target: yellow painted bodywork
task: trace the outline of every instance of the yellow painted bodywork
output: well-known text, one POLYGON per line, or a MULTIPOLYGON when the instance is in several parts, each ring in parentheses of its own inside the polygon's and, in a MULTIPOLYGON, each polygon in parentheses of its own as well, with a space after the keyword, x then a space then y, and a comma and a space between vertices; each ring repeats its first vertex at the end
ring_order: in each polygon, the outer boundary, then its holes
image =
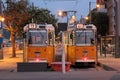
POLYGON ((52 61, 53 61, 54 57, 53 59, 54 55, 53 57, 54 53, 54 46, 30 46, 28 47, 27 48, 27 56, 26 54, 27 58, 27 62, 28 61, 31 59, 35 59, 36 57, 36 56, 35 52, 39 52, 40 53, 39 58, 40 59, 42 60, 43 59, 47 60, 48 65, 50 66, 52 61))
POLYGON ((86 56, 88 60, 94 60, 95 64, 97 61, 97 55, 96 50, 96 46, 68 46, 68 56, 67 54, 68 58, 67 56, 68 61, 69 61, 73 64, 71 65, 75 65, 76 60, 83 60, 84 56, 84 53, 83 52, 87 51, 87 55, 86 56))

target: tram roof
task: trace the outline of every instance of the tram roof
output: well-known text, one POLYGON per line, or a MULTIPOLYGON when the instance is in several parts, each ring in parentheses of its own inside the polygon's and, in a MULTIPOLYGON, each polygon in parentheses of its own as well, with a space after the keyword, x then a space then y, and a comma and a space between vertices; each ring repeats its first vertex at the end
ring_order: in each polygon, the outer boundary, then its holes
POLYGON ((96 26, 92 24, 88 24, 86 25, 79 23, 75 25, 72 25, 72 27, 69 27, 68 30, 69 31, 76 29, 92 29, 96 30, 96 26))
POLYGON ((25 26, 24 26, 23 30, 26 31, 29 29, 41 29, 44 28, 42 29, 52 30, 53 32, 54 28, 52 24, 38 24, 34 23, 30 23, 28 24, 25 26))

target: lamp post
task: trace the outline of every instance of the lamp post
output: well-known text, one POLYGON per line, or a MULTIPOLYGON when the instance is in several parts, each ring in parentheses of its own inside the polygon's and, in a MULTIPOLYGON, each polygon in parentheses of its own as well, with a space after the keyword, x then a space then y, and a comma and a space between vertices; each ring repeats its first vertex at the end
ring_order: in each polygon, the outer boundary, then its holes
MULTIPOLYGON (((65 73, 65 56, 64 43, 64 32, 62 32, 62 45, 63 49, 62 56, 62 72, 65 73)), ((58 11, 57 15, 63 18, 64 17, 66 16, 67 18, 67 29, 68 27, 68 14, 69 12, 73 12, 75 15, 76 11, 58 11)), ((71 20, 75 20, 76 19, 75 16, 70 17, 73 19, 71 20)))
POLYGON ((2 49, 3 45, 3 28, 2 30, 4 18, 1 16, 0 17, 0 59, 3 59, 3 47, 2 49))
POLYGON ((3 4, 2 0, 0 0, 0 59, 3 59, 3 48, 2 50, 3 44, 3 31, 2 26, 3 28, 3 22, 4 20, 2 8, 4 8, 4 4, 3 4))
POLYGON ((91 13, 92 15, 91 10, 91 2, 89 2, 89 8, 90 20, 90 25, 91 23, 91 13))

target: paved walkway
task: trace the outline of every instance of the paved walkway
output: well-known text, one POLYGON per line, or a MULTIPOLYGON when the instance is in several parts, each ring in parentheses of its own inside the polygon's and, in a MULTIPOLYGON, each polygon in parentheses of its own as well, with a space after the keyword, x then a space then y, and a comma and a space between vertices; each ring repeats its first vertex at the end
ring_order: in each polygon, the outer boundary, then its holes
POLYGON ((0 72, 12 72, 12 71, 17 69, 17 64, 15 63, 20 62, 22 62, 23 58, 22 60, 22 52, 23 54, 22 50, 17 50, 16 53, 16 58, 12 58, 12 53, 8 50, 11 50, 6 48, 4 51, 3 49, 4 59, 1 59, 0 62, 0 72))
POLYGON ((107 54, 105 58, 105 55, 99 56, 101 55, 98 55, 98 59, 99 65, 103 67, 104 68, 109 71, 110 70, 111 72, 111 70, 115 71, 113 70, 118 71, 120 71, 120 58, 116 58, 111 54, 107 54))

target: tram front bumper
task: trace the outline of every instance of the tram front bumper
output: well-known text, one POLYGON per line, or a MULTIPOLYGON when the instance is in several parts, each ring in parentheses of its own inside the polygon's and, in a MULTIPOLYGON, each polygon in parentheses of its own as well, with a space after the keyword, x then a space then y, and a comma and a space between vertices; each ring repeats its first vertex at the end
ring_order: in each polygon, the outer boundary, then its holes
POLYGON ((83 62, 81 63, 88 62, 96 62, 93 60, 76 60, 76 62, 83 62))

